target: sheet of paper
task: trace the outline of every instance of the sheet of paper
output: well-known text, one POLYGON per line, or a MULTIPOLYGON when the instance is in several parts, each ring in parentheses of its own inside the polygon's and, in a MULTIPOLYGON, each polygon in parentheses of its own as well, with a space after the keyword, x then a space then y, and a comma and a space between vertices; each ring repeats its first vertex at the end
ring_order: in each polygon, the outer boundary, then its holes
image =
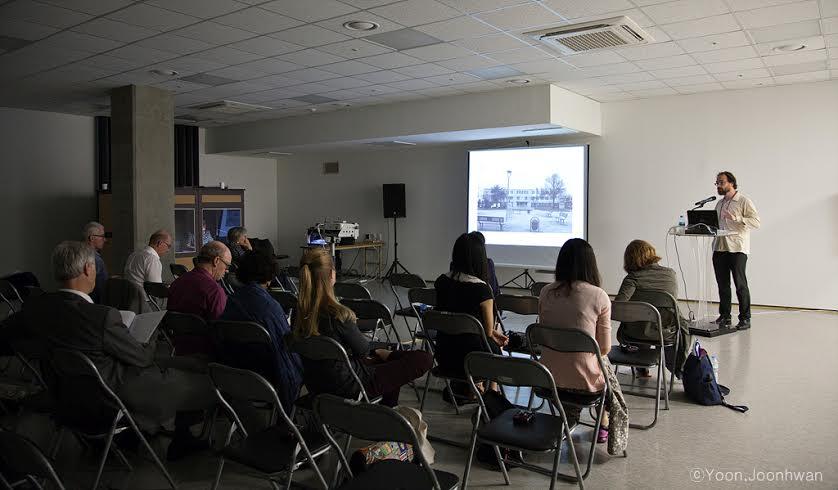
POLYGON ((135 339, 142 343, 147 343, 149 340, 167 311, 160 311, 158 312, 152 312, 136 315, 132 323, 129 327, 129 331, 135 339))
POLYGON ((122 318, 122 322, 128 329, 133 322, 136 315, 133 311, 123 310, 118 310, 122 318))

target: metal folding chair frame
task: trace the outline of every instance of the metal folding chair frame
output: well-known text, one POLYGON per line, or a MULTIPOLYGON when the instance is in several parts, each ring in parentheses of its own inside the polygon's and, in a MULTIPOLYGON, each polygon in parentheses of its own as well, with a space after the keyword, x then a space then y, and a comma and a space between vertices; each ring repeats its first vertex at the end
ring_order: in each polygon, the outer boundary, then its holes
MULTIPOLYGON (((39 447, 26 437, 4 429, 0 427, 0 453, 7 456, 0 456, 0 460, 4 461, 9 469, 17 473, 25 474, 24 480, 27 480, 38 489, 44 488, 36 478, 43 479, 51 483, 59 490, 66 489, 48 457, 43 453, 39 447)), ((4 479, 0 473, 0 483, 4 483, 6 488, 13 488, 24 481, 11 483, 4 479)))

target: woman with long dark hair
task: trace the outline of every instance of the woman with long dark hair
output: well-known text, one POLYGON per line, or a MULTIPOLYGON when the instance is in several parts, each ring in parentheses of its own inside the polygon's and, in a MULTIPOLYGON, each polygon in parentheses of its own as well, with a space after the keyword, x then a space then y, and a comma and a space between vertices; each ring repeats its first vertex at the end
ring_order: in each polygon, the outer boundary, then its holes
MULTIPOLYGON (((331 256, 326 249, 317 248, 306 251, 300 262, 299 276, 300 280, 298 302, 293 328, 293 335, 296 339, 320 335, 330 336, 346 349, 353 369, 361 379, 365 389, 370 396, 382 395, 382 405, 397 406, 400 388, 409 382, 420 377, 430 369, 432 362, 431 355, 423 351, 392 351, 377 349, 371 352, 369 341, 358 329, 356 316, 351 310, 339 303, 335 296, 333 287, 336 279, 335 267, 331 256)), ((308 391, 314 393, 329 393, 350 398, 358 396, 353 379, 346 365, 329 361, 313 361, 303 358, 304 374, 303 378, 308 391)))

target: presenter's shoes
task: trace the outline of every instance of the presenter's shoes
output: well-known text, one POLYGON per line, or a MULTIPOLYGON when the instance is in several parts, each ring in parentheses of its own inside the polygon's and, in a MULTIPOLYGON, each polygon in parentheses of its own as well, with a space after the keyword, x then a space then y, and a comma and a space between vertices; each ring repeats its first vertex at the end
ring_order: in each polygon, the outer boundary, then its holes
POLYGON ((732 323, 731 318, 731 317, 720 316, 711 323, 718 324, 720 328, 730 327, 732 323))
POLYGON ((741 319, 743 320, 739 320, 738 324, 736 325, 736 329, 739 330, 745 330, 750 328, 751 324, 750 319, 741 319))

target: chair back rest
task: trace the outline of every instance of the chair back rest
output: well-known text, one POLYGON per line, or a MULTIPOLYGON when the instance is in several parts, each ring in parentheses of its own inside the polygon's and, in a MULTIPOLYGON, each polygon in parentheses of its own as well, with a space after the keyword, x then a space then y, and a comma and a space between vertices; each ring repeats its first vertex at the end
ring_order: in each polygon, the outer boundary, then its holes
POLYGON ((545 282, 535 282, 531 285, 530 289, 531 295, 536 297, 540 297, 541 292, 544 287, 550 284, 551 283, 545 282))
POLYGON ((254 371, 242 368, 232 367, 224 364, 214 363, 208 363, 208 373, 214 387, 227 401, 258 402, 268 403, 282 410, 278 395, 269 381, 254 371))
POLYGON ((481 338, 485 352, 492 352, 484 329, 480 321, 469 314, 448 312, 436 310, 428 310, 423 314, 422 321, 423 328, 426 330, 433 330, 448 335, 454 335, 473 334, 481 338))
POLYGON ((314 361, 328 361, 341 362, 346 364, 356 383, 363 400, 368 402, 369 399, 363 384, 355 371, 343 346, 332 338, 324 335, 317 335, 304 338, 293 338, 293 336, 289 336, 288 348, 291 352, 295 352, 303 358, 314 361))
POLYGON ((4 279, 0 279, 0 319, 4 319, 14 313, 21 311, 23 303, 23 299, 13 284, 9 281, 4 279))
POLYGON ((408 290, 408 299, 411 304, 416 303, 421 303, 432 306, 436 306, 437 302, 436 288, 420 287, 418 288, 412 288, 408 290))
POLYGON ((526 330, 527 337, 531 346, 543 346, 557 352, 574 353, 591 353, 599 356, 600 349, 595 339, 586 333, 578 329, 564 328, 535 323, 528 326, 526 330))
POLYGON ((372 295, 368 289, 359 283, 337 282, 334 285, 334 293, 338 298, 349 299, 372 299, 372 295))
POLYGON ((124 278, 110 277, 106 283, 104 303, 119 310, 125 310, 140 314, 147 310, 144 290, 137 284, 124 278))
POLYGON ((168 284, 163 283, 151 282, 145 281, 143 287, 143 288, 147 295, 153 297, 163 299, 168 298, 169 288, 168 284))
POLYGON ((105 382, 94 364, 89 357, 80 351, 65 349, 54 349, 51 354, 51 363, 55 377, 51 391, 55 397, 56 416, 60 424, 76 428, 88 434, 106 433, 117 411, 125 409, 118 397, 105 382))
POLYGON ((17 310, 12 302, 4 295, 0 293, 0 321, 4 320, 10 317, 17 312, 17 310))
POLYGON ((660 326, 661 324, 661 318, 657 308, 648 303, 639 301, 612 301, 611 306, 611 320, 622 322, 652 322, 660 326))
POLYGON ((187 267, 182 264, 174 263, 170 263, 170 270, 174 278, 177 278, 188 272, 187 267))
POLYGON ((213 332, 218 348, 219 360, 228 366, 255 372, 272 382, 276 382, 276 369, 278 361, 276 357, 272 340, 267 330, 259 323, 247 321, 214 321, 209 326, 209 330, 213 332))
POLYGON ((13 432, 0 428, 0 460, 3 464, 4 470, 14 473, 46 479, 52 482, 55 487, 61 490, 65 488, 49 460, 37 446, 29 439, 13 432))
POLYGON ((427 285, 424 279, 415 274, 405 273, 395 273, 390 275, 388 279, 393 287, 416 288, 425 288, 427 285))
POLYGON ((271 288, 268 292, 280 305, 286 314, 286 315, 290 315, 292 311, 296 309, 298 298, 294 293, 276 288, 271 288))
POLYGON ((343 298, 340 303, 353 311, 358 319, 363 320, 374 320, 379 319, 383 321, 386 326, 392 324, 392 316, 389 308, 379 301, 371 299, 349 299, 343 298))
POLYGON ((158 328, 162 329, 172 339, 183 336, 196 336, 205 337, 210 336, 211 332, 207 327, 205 320, 196 314, 184 313, 168 310, 164 316, 158 328))
POLYGON ((539 388, 553 392, 555 388, 555 383, 551 373, 544 365, 529 358, 505 356, 475 351, 467 354, 464 361, 466 375, 475 380, 485 380, 494 381, 504 386, 517 387, 525 386, 539 388))
POLYGON ((677 300, 670 293, 661 290, 647 289, 636 289, 629 301, 645 302, 652 305, 657 309, 661 317, 661 323, 664 327, 671 326, 680 326, 680 311, 677 300))
POLYGON ((498 310, 511 312, 522 315, 538 315, 538 308, 539 298, 535 296, 524 296, 505 294, 501 294, 495 297, 495 305, 498 310))

